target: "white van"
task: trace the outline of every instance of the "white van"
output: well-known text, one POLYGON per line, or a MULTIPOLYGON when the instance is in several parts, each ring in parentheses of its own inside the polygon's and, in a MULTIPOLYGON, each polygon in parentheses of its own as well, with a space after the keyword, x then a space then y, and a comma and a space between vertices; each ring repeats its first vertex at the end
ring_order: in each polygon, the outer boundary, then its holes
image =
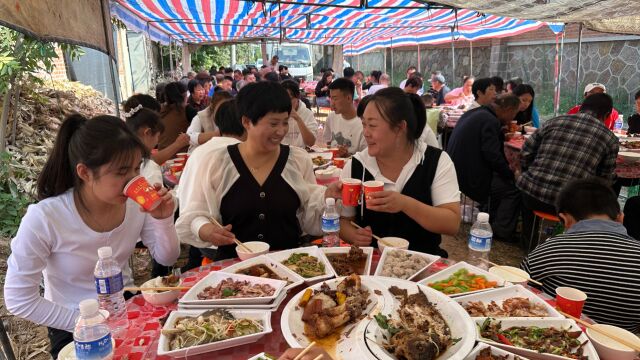
POLYGON ((306 81, 313 81, 312 53, 311 49, 311 45, 298 43, 267 43, 267 53, 269 54, 268 59, 270 59, 275 55, 277 55, 279 59, 279 65, 283 65, 287 66, 290 75, 295 78, 304 77, 306 81))

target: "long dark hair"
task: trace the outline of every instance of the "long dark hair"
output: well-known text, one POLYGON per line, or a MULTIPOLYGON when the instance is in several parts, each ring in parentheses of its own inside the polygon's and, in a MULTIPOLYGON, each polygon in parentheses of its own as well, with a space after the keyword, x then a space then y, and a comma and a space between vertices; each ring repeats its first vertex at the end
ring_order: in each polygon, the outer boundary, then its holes
POLYGON ((407 139, 409 143, 413 143, 420 138, 426 124, 426 114, 423 101, 417 94, 408 94, 399 88, 395 87, 389 87, 377 91, 368 101, 367 106, 375 106, 382 116, 384 120, 388 122, 392 128, 397 128, 404 120, 407 124, 407 139))
POLYGON ((144 145, 134 133, 117 117, 105 115, 95 117, 89 120, 78 114, 74 114, 67 117, 61 126, 56 138, 54 146, 37 181, 37 197, 41 200, 62 194, 72 187, 78 187, 82 185, 81 180, 77 175, 76 166, 81 163, 85 165, 92 171, 97 171, 99 167, 111 162, 122 163, 128 163, 137 151, 146 157, 147 151, 144 145))
POLYGON ((164 99, 166 107, 174 107, 179 110, 184 108, 184 98, 187 91, 186 87, 182 82, 176 81, 167 84, 164 89, 164 99))
POLYGON ((521 84, 516 86, 513 90, 513 95, 518 96, 518 97, 525 94, 529 94, 532 96, 532 100, 528 108, 523 111, 518 112, 515 118, 518 124, 524 124, 532 121, 532 115, 535 97, 535 93, 533 87, 527 84, 521 84))

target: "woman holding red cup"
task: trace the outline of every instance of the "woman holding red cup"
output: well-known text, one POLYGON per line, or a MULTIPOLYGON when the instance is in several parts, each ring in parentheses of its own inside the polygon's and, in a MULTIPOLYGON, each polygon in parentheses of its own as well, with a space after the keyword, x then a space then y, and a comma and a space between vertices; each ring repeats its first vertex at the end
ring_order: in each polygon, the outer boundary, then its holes
POLYGON ((372 233, 382 237, 392 236, 406 239, 410 242, 409 249, 447 257, 447 253, 439 247, 442 234, 456 234, 460 223, 459 190, 454 166, 448 155, 439 149, 426 146, 419 138, 426 124, 426 115, 422 101, 417 95, 406 94, 398 88, 386 88, 362 100, 358 110, 363 112, 362 117, 364 135, 368 148, 356 154, 344 166, 341 178, 359 179, 363 184, 363 198, 356 207, 344 206, 342 214, 340 237, 348 242, 361 246, 369 246, 372 242, 372 233), (350 224, 353 220, 364 229, 359 229, 350 224))
POLYGON ((9 259, 4 291, 7 309, 13 314, 48 327, 52 346, 51 352, 54 358, 65 345, 73 340, 72 333, 78 314, 78 304, 81 300, 97 297, 94 273, 99 247, 110 246, 113 250, 113 257, 123 271, 124 286, 134 285, 128 261, 138 241, 142 240, 158 262, 168 266, 176 261, 181 251, 173 222, 173 197, 158 185, 154 189, 162 201, 151 211, 141 211, 140 205, 128 199, 123 193, 124 185, 139 175, 141 160, 149 154, 144 145, 121 119, 111 116, 99 116, 88 120, 77 114, 68 117, 61 126, 53 148, 38 180, 37 191, 39 202, 29 207, 11 244, 12 252, 9 259), (40 286, 44 277, 44 297, 40 295, 40 286))

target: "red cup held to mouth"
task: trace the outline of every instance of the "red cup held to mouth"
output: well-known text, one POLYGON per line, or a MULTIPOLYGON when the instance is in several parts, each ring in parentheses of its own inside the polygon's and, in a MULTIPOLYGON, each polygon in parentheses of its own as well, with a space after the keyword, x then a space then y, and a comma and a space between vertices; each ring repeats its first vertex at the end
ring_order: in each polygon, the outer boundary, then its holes
POLYGON ((362 188, 362 183, 359 179, 347 178, 342 180, 342 201, 344 206, 358 206, 362 188))
POLYGON ((577 318, 581 317, 582 310, 588 296, 583 292, 577 289, 569 287, 557 287, 556 290, 556 303, 558 307, 564 312, 577 318))
POLYGON ((123 193, 140 205, 147 211, 151 211, 158 207, 162 201, 160 196, 153 186, 151 186, 145 178, 141 176, 137 176, 130 180, 124 188, 123 193))

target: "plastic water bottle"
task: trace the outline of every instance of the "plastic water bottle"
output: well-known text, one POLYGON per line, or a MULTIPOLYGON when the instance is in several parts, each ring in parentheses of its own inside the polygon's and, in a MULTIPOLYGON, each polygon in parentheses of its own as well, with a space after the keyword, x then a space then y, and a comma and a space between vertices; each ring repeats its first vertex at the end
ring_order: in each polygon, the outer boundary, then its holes
POLYGON ((322 217, 322 223, 323 239, 322 243, 323 247, 334 247, 339 246, 340 217, 337 211, 335 203, 335 199, 331 198, 327 198, 325 201, 325 208, 322 217))
POLYGON ((471 228, 468 240, 468 246, 469 250, 468 262, 483 269, 487 269, 488 267, 489 253, 491 248, 493 232, 489 222, 489 214, 481 212, 477 214, 477 219, 471 228))
POLYGON ((100 312, 97 300, 93 299, 88 299, 80 302, 79 306, 80 316, 77 320, 73 335, 75 349, 76 359, 81 360, 105 360, 112 359, 113 355, 113 347, 111 333, 104 317, 100 312))
POLYGON ((96 286, 100 308, 109 312, 108 323, 114 336, 117 337, 127 329, 128 325, 128 319, 125 300, 123 294, 123 281, 122 272, 118 264, 112 257, 112 247, 103 247, 98 249, 98 255, 99 259, 96 265, 94 273, 96 286))
POLYGON ((619 114, 614 124, 614 132, 617 133, 621 133, 624 123, 622 114, 619 114))

